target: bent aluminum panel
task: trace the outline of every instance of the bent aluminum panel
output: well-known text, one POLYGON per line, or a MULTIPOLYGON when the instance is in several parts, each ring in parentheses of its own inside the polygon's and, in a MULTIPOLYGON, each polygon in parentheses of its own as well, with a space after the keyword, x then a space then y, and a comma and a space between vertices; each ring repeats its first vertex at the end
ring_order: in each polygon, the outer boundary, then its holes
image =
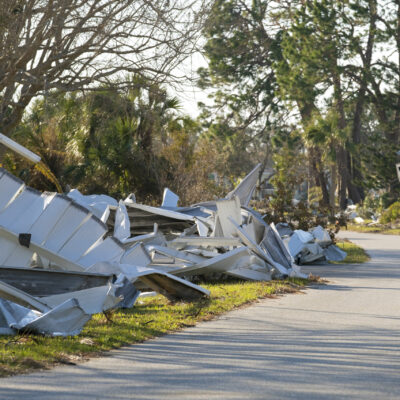
POLYGON ((22 306, 26 307, 42 312, 47 312, 50 308, 44 303, 32 296, 27 293, 12 286, 4 282, 0 281, 0 298, 11 301, 22 306))
POLYGON ((106 275, 90 273, 57 271, 35 268, 12 267, 6 266, 0 266, 0 280, 35 297, 46 296, 81 290, 99 286, 104 286, 113 279, 113 275, 106 275))
POLYGON ((249 204, 257 183, 259 175, 259 172, 263 164, 259 163, 241 182, 234 190, 227 194, 226 199, 230 199, 237 195, 240 200, 241 205, 246 206, 249 204))

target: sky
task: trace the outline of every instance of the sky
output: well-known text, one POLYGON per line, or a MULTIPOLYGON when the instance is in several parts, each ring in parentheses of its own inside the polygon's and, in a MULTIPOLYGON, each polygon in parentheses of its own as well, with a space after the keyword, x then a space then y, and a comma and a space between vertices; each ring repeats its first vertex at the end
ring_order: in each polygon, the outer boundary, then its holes
MULTIPOLYGON (((180 86, 179 88, 170 88, 169 90, 172 95, 178 97, 181 102, 183 112, 190 115, 191 117, 195 118, 199 115, 200 111, 197 105, 198 102, 202 102, 207 104, 211 102, 207 97, 207 92, 199 88, 194 84, 189 83, 180 86)), ((196 71, 201 67, 207 67, 207 61, 201 53, 197 52, 187 59, 180 68, 180 71, 193 78, 194 80, 197 76, 196 71)))

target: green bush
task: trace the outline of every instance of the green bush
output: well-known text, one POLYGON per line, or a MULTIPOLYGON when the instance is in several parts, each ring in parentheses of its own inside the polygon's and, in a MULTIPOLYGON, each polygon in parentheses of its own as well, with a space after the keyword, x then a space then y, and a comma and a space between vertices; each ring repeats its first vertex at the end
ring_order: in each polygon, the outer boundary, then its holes
POLYGON ((380 221, 382 223, 388 223, 393 222, 399 219, 400 219, 400 201, 398 201, 394 203, 382 214, 380 221))

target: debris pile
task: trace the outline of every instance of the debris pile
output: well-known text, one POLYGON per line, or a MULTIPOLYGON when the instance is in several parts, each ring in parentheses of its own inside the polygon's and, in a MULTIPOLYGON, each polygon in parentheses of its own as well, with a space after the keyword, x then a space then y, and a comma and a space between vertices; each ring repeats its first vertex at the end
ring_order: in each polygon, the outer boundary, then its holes
POLYGON ((293 231, 287 224, 278 224, 277 228, 291 255, 296 261, 298 265, 311 263, 319 261, 340 261, 344 260, 347 254, 333 243, 329 233, 320 226, 315 227, 309 232, 298 230, 293 231))
POLYGON ((178 196, 166 188, 161 208, 136 203, 134 194, 119 202, 107 196, 85 196, 74 190, 67 195, 40 192, 28 187, 22 181, 0 168, 0 333, 9 334, 22 330, 51 335, 71 335, 79 333, 92 314, 118 307, 132 307, 141 291, 157 291, 172 300, 193 300, 209 295, 209 291, 189 281, 194 276, 221 273, 249 280, 267 280, 289 276, 306 277, 295 264, 274 225, 268 225, 258 213, 248 206, 257 181, 260 164, 242 182, 237 188, 221 200, 199 203, 189 207, 178 207, 178 196))

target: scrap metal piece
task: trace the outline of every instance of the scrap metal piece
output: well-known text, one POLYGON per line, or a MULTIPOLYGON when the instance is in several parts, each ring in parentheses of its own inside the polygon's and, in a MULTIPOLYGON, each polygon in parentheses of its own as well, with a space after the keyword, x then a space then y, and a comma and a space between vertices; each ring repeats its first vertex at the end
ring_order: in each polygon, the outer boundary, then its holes
POLYGON ((227 194, 226 199, 233 199, 236 195, 239 199, 242 206, 248 206, 256 186, 259 177, 259 173, 262 166, 260 162, 241 182, 234 190, 227 194))
POLYGON ((152 261, 151 257, 145 246, 144 246, 142 242, 138 242, 133 246, 125 251, 124 255, 120 258, 120 263, 125 264, 131 264, 144 267, 149 265, 152 261))
POLYGON ((163 194, 163 198, 161 207, 164 208, 176 208, 178 204, 179 198, 179 196, 172 192, 170 189, 166 188, 165 187, 163 194))
POLYGON ((171 272, 175 275, 189 277, 195 275, 200 275, 217 272, 225 272, 229 273, 230 270, 235 270, 242 267, 248 267, 254 263, 254 259, 251 259, 252 254, 245 246, 240 247, 206 260, 201 263, 183 267, 171 272))
POLYGON ((165 296, 171 300, 193 300, 201 298, 205 296, 209 296, 210 292, 206 289, 173 275, 155 268, 141 267, 128 264, 108 263, 101 262, 90 267, 90 271, 99 273, 112 271, 115 275, 121 273, 127 277, 134 285, 137 289, 141 290, 149 287, 153 290, 165 296))
POLYGON ((0 282, 0 298, 11 301, 22 306, 27 307, 42 312, 47 312, 50 308, 44 303, 38 299, 30 295, 25 292, 18 289, 1 281, 0 282))
POLYGON ((27 332, 33 332, 46 335, 55 336, 65 336, 76 335, 80 333, 86 323, 91 319, 91 315, 86 314, 81 308, 76 299, 71 299, 50 310, 43 312, 34 311, 14 303, 0 298, 0 319, 6 322, 8 326, 0 328, 0 333, 7 333, 7 328, 14 333, 18 331, 27 332))
POLYGON ((325 260, 325 256, 324 251, 321 246, 320 247, 318 243, 308 243, 303 246, 301 253, 299 253, 298 257, 300 257, 300 262, 301 264, 312 263, 316 261, 321 260, 321 261, 325 260))
POLYGON ((215 237, 206 237, 188 236, 184 236, 186 237, 178 238, 168 242, 168 247, 172 247, 177 249, 181 249, 187 246, 212 247, 230 247, 232 246, 236 247, 241 246, 241 242, 237 238, 215 237))
POLYGON ((226 200, 221 200, 216 202, 217 210, 217 214, 218 220, 220 224, 222 232, 222 236, 227 237, 231 237, 236 234, 236 230, 234 225, 232 225, 231 221, 234 221, 237 225, 241 225, 242 219, 240 201, 239 197, 233 195, 232 199, 226 200))
POLYGON ((281 238, 288 237, 289 237, 293 234, 293 230, 290 228, 289 224, 280 222, 276 224, 276 229, 278 232, 281 238))
POLYGON ((94 287, 103 286, 114 280, 114 276, 109 274, 107 275, 82 272, 57 271, 45 269, 33 268, 0 266, 0 281, 1 281, 36 297, 53 295, 88 289, 94 287))
MULTIPOLYGON (((187 300, 191 301, 198 300, 205 297, 209 297, 210 293, 208 290, 178 277, 174 277, 172 280, 170 275, 165 273, 164 275, 148 272, 148 273, 141 275, 139 280, 146 286, 155 291, 163 295, 172 301, 187 300)), ((139 289, 142 286, 138 285, 139 289)))
POLYGON ((81 206, 87 209, 94 215, 99 218, 102 222, 106 222, 109 216, 110 212, 110 207, 118 207, 118 202, 113 198, 107 195, 102 194, 100 195, 83 195, 80 191, 76 189, 71 189, 67 195, 70 198, 75 202, 81 206))
POLYGON ((0 227, 0 252, 1 264, 7 263, 11 266, 26 266, 30 264, 30 260, 35 252, 40 255, 42 259, 46 259, 50 262, 68 271, 83 271, 83 268, 79 265, 31 241, 29 249, 20 246, 19 244, 18 235, 13 233, 2 227, 0 227), (23 263, 18 263, 16 259, 10 257, 15 252, 26 261, 23 263))
POLYGON ((281 265, 283 265, 286 269, 290 269, 292 265, 288 260, 285 255, 282 251, 280 247, 274 232, 271 227, 265 228, 265 233, 263 239, 260 244, 260 247, 268 252, 271 256, 273 260, 281 265))
POLYGON ((73 335, 78 334, 86 322, 90 319, 92 314, 98 313, 113 308, 123 300, 122 293, 127 296, 124 305, 132 306, 139 294, 138 290, 123 276, 113 283, 109 281, 106 285, 94 287, 77 291, 65 291, 61 293, 48 296, 36 297, 31 295, 26 292, 0 281, 0 333, 7 333, 7 329, 30 331, 57 336, 73 335))
POLYGON ((278 270, 281 274, 285 275, 289 275, 289 271, 282 265, 275 261, 273 259, 269 253, 267 252, 265 248, 263 249, 249 237, 243 229, 232 220, 230 221, 234 224, 237 230, 237 232, 242 241, 260 257, 266 261, 269 264, 278 270))
POLYGON ((346 258, 347 254, 347 253, 335 245, 332 244, 323 250, 324 255, 327 260, 330 261, 334 261, 338 262, 342 261, 346 258))
POLYGON ((301 251, 303 250, 304 246, 308 243, 312 243, 314 242, 314 238, 312 234, 308 232, 306 232, 302 230, 295 230, 290 238, 288 242, 288 247, 289 251, 293 258, 296 258, 301 251))
POLYGON ((258 268, 257 265, 253 265, 250 267, 242 267, 234 269, 227 271, 227 274, 240 279, 256 281, 269 281, 273 278, 271 272, 266 269, 258 268))
POLYGON ((0 143, 11 149, 25 158, 36 164, 36 163, 40 162, 41 158, 41 157, 37 155, 18 143, 1 133, 0 134, 0 143))
MULTIPOLYGON (((182 261, 189 264, 193 264, 200 263, 204 261, 204 257, 192 254, 177 250, 172 248, 154 245, 147 245, 146 248, 152 258, 152 262, 155 263, 154 255, 159 254, 167 257, 173 260, 172 263, 176 260, 182 261)), ((163 263, 163 261, 160 262, 163 263)))
POLYGON ((0 188, 1 186, 0 195, 0 212, 11 203, 18 195, 22 191, 25 186, 24 182, 11 174, 3 168, 0 168, 0 188))
POLYGON ((116 287, 115 296, 123 299, 117 305, 118 308, 131 308, 135 303, 141 293, 131 282, 124 274, 120 274, 114 284, 116 287))
POLYGON ((71 291, 64 293, 42 297, 39 299, 50 308, 54 308, 71 299, 75 299, 86 314, 96 314, 113 308, 124 299, 115 294, 117 288, 113 283, 108 283, 107 285, 95 287, 78 291, 71 291))
POLYGON ((322 247, 326 247, 332 244, 332 240, 328 232, 320 226, 317 226, 311 230, 311 233, 315 239, 316 242, 322 247))
MULTIPOLYGON (((131 236, 147 234, 151 231, 155 223, 157 223, 159 228, 162 232, 181 231, 195 224, 195 217, 179 212, 163 208, 149 206, 128 201, 123 201, 125 203, 130 221, 131 231, 131 236)), ((110 207, 110 216, 107 222, 110 229, 114 229, 115 214, 116 208, 110 207)))
POLYGON ((129 238, 131 234, 130 227, 130 222, 126 207, 123 201, 120 200, 116 211, 115 218, 114 228, 114 232, 113 236, 121 241, 129 238))
POLYGON ((286 258, 290 265, 294 266, 293 265, 294 260, 287 248, 276 228, 274 223, 271 223, 270 226, 275 235, 276 241, 280 248, 282 252, 286 258))

